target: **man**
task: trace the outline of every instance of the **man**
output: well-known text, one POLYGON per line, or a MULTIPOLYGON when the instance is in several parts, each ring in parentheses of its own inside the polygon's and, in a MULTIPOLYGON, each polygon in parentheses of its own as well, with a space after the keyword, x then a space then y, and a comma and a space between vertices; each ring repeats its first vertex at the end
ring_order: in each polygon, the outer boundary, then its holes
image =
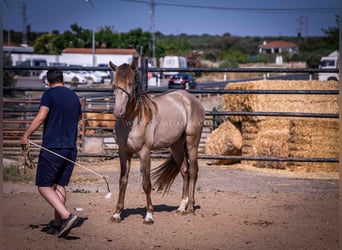
POLYGON ((41 99, 40 106, 38 113, 24 134, 21 139, 21 144, 25 145, 29 143, 29 136, 33 133, 43 124, 43 135, 42 148, 39 155, 36 177, 36 184, 40 193, 50 205, 54 208, 55 214, 54 220, 45 229, 46 233, 51 234, 58 234, 58 237, 65 237, 76 224, 78 220, 77 216, 69 212, 65 205, 66 203, 66 191, 65 187, 69 183, 73 170, 77 154, 77 148, 76 144, 78 123, 81 118, 81 105, 78 97, 73 91, 68 88, 64 87, 63 74, 59 69, 54 68, 47 71, 47 78, 49 89, 45 91, 41 99), (69 159, 70 161, 63 159, 63 157, 69 159))

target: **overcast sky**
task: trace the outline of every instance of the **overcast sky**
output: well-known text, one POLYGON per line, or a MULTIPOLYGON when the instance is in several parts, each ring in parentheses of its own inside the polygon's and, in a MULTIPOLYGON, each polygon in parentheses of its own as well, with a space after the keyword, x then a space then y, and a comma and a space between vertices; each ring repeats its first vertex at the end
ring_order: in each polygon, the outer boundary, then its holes
MULTIPOLYGON (((318 36, 323 35, 322 29, 336 26, 336 20, 335 15, 339 14, 340 0, 204 0, 155 0, 154 30, 167 34, 177 35, 182 33, 199 35, 203 34, 220 35, 227 33, 239 36, 296 36, 299 31, 304 36, 318 36)), ((140 28, 144 31, 151 31, 151 0, 87 0, 39 0, 3 0, 3 27, 22 32, 24 23, 23 6, 26 6, 26 23, 31 26, 31 31, 47 31, 58 30, 62 32, 70 29, 71 24, 76 23, 83 28, 96 29, 105 26, 111 26, 115 32, 127 32, 133 29, 140 28)))

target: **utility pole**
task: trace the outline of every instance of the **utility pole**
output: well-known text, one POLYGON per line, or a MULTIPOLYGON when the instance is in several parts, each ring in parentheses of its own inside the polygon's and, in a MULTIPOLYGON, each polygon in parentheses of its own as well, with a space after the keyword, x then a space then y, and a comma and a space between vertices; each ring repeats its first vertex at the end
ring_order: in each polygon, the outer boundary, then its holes
MULTIPOLYGON (((7 30, 8 28, 7 35, 7 42, 8 46, 11 46, 11 35, 10 31, 11 33, 10 28, 10 24, 8 24, 7 30)), ((5 0, 6 5, 9 10, 10 10, 10 7, 7 0, 5 0)))
POLYGON ((299 39, 300 38, 304 38, 302 37, 306 38, 308 35, 308 18, 304 16, 299 16, 301 17, 297 18, 298 26, 297 30, 299 39))
POLYGON ((154 65, 156 65, 155 50, 155 2, 154 0, 150 0, 150 32, 152 35, 152 54, 154 65))
POLYGON ((91 6, 93 11, 92 20, 92 27, 93 25, 92 30, 92 65, 94 68, 95 64, 95 60, 96 62, 95 55, 95 6, 93 2, 91 1, 93 0, 85 0, 85 3, 89 3, 91 6))
POLYGON ((27 45, 27 21, 26 10, 26 6, 24 2, 22 8, 23 25, 23 29, 22 33, 23 31, 22 43, 23 45, 27 45))

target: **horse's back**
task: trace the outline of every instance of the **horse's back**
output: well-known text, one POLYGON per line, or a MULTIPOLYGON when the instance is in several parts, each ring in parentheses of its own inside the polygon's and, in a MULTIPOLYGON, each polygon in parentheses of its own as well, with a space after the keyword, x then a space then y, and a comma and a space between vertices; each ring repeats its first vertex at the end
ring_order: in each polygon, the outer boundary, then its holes
POLYGON ((204 109, 200 101, 194 96, 188 92, 184 90, 172 90, 160 95, 155 97, 154 100, 158 107, 158 113, 164 116, 175 117, 180 117, 176 120, 183 118, 183 121, 186 126, 202 126, 204 121, 204 109))
POLYGON ((198 112, 204 116, 204 109, 202 105, 198 99, 194 96, 188 92, 184 90, 170 90, 166 92, 153 98, 156 102, 159 107, 162 105, 171 105, 167 108, 170 108, 175 107, 176 109, 182 107, 189 111, 196 112, 198 112))

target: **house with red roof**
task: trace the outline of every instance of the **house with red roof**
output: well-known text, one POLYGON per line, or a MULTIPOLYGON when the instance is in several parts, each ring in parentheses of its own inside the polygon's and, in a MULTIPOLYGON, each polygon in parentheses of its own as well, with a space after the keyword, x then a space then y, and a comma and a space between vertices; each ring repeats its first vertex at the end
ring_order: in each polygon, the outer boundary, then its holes
POLYGON ((298 45, 294 44, 295 43, 279 40, 278 41, 274 41, 268 42, 264 41, 263 44, 259 45, 258 47, 259 49, 259 53, 266 54, 284 54, 282 53, 294 54, 298 53, 298 45))

